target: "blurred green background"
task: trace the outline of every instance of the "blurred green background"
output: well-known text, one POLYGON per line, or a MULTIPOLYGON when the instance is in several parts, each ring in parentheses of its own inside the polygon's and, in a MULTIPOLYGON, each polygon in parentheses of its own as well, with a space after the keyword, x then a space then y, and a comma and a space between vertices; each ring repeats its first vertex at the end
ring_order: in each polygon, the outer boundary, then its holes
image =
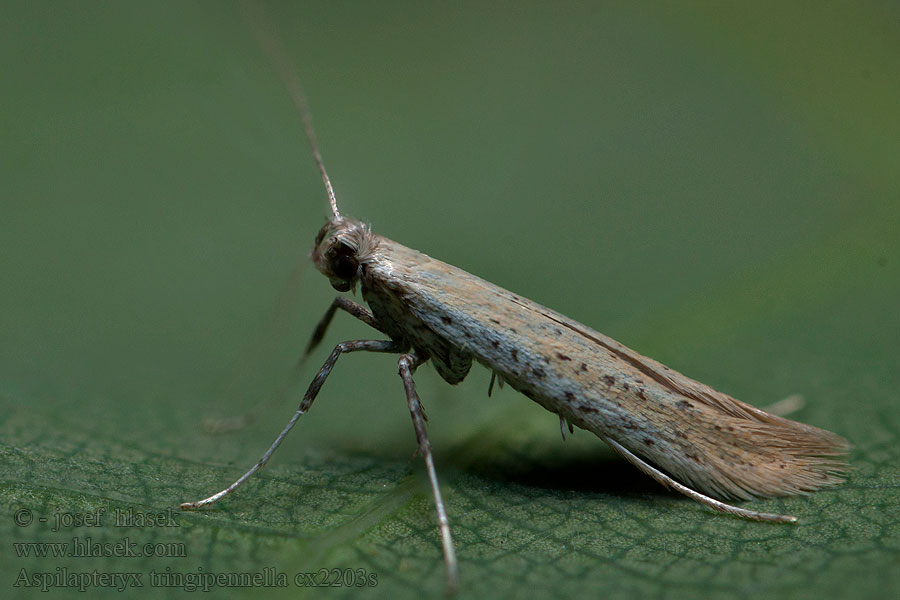
MULTIPOLYGON (((586 431, 560 442, 557 419, 510 389, 486 398, 489 374, 479 366, 455 389, 424 367, 417 377, 460 558, 462 595, 751 598, 889 597, 900 593, 900 407, 900 11, 895 3, 755 3, 736 9, 713 3, 421 3, 303 2, 267 6, 309 95, 321 147, 343 211, 371 223, 377 231, 569 315, 687 374, 761 407, 798 392, 808 401, 795 418, 838 432, 854 442, 851 480, 837 491, 750 505, 802 516, 798 527, 749 523, 717 515, 648 481, 586 431)), ((370 594, 402 598, 443 591, 443 566, 433 510, 393 357, 355 355, 341 360, 317 401, 260 476, 214 510, 177 516, 179 527, 73 528, 52 531, 55 515, 121 509, 144 515, 216 492, 251 465, 280 430, 328 349, 323 346, 295 376, 291 369, 334 291, 308 264, 307 253, 327 214, 327 202, 294 108, 236 4, 212 2, 2 2, 3 109, 0 115, 0 486, 3 594, 38 595, 36 588, 15 584, 23 572, 144 572, 144 593, 167 596, 182 588, 150 588, 149 572, 297 572, 350 568, 378 574, 377 588, 333 588, 333 595, 370 594), (185 543, 186 558, 25 558, 11 543, 69 541, 185 543), (246 428, 224 436, 204 433, 203 420, 238 415, 261 403, 267 408, 246 428), (27 508, 36 520, 16 527, 12 515, 27 508)), ((373 334, 340 314, 323 345, 373 334)), ((289 587, 230 591, 297 598, 318 591, 289 587)))

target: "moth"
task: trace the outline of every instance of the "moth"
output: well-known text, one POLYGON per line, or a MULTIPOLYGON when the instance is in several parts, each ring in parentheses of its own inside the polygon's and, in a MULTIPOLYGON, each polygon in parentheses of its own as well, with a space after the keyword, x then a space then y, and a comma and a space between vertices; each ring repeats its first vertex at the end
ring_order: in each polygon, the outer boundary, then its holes
POLYGON ((275 38, 261 35, 262 42, 279 71, 301 115, 313 155, 329 199, 331 216, 316 236, 311 255, 313 263, 339 293, 359 289, 368 308, 343 296, 336 297, 318 324, 307 347, 307 354, 323 340, 328 326, 338 309, 350 314, 380 333, 380 338, 337 343, 311 383, 294 415, 259 461, 233 484, 206 499, 182 504, 181 509, 196 509, 216 502, 237 488, 265 464, 298 420, 309 409, 340 355, 362 351, 398 354, 398 367, 420 452, 424 459, 437 512, 449 588, 458 586, 458 566, 448 518, 440 490, 424 416, 413 378, 416 369, 428 361, 448 384, 462 382, 475 361, 492 372, 491 387, 497 378, 558 416, 562 428, 589 430, 649 477, 716 510, 749 519, 774 522, 795 522, 797 517, 759 512, 724 503, 724 499, 746 500, 807 493, 839 485, 844 479, 849 443, 836 434, 760 410, 671 369, 574 320, 473 275, 375 233, 368 225, 341 214, 318 147, 305 94, 275 38))

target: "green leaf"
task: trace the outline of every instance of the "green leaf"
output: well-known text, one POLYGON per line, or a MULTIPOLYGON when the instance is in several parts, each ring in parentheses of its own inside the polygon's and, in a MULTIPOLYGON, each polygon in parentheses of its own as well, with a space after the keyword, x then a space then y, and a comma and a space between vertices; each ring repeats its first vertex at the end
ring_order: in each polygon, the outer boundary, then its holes
MULTIPOLYGON (((322 150, 342 208, 390 237, 559 310, 681 371, 760 407, 799 392, 807 403, 793 418, 838 432, 854 443, 849 481, 836 490, 745 505, 801 517, 797 526, 753 523, 718 515, 651 482, 584 430, 561 442, 557 418, 508 388, 486 397, 489 374, 479 366, 455 389, 424 367, 417 376, 460 563, 461 597, 888 598, 900 594, 900 315, 900 136, 896 7, 883 5, 678 8, 629 4, 595 7, 327 3, 269 8, 308 91, 322 150)), ((256 461, 288 420, 328 347, 293 366, 334 292, 305 258, 328 209, 294 109, 239 10, 212 3, 73 5, 22 3, 7 8, 0 30, 5 63, 0 208, 0 540, 5 591, 18 598, 68 594, 84 573, 89 591, 119 597, 113 574, 140 574, 143 593, 166 596, 207 584, 213 591, 297 598, 322 592, 295 584, 348 577, 331 595, 409 598, 442 594, 445 578, 435 514, 393 356, 342 357, 317 400, 267 466, 233 495, 207 510, 184 513, 177 506, 223 489, 256 461), (214 436, 202 424, 255 410, 246 428, 214 436)), ((339 314, 323 345, 374 336, 365 326, 339 314)))

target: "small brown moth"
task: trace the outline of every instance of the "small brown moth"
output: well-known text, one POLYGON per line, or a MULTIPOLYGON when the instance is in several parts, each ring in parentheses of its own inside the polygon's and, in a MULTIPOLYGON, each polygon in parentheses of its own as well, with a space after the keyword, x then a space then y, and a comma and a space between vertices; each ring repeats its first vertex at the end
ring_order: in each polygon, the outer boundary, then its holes
POLYGON ((261 41, 273 60, 299 111, 330 202, 331 217, 316 237, 311 259, 339 293, 359 288, 370 309, 338 295, 320 321, 305 352, 317 347, 337 310, 343 310, 385 335, 389 339, 349 341, 337 344, 313 380, 294 415, 259 461, 233 484, 207 499, 182 504, 181 509, 194 509, 214 503, 236 489, 266 463, 300 417, 308 411, 339 356, 349 352, 364 351, 400 354, 398 365, 420 451, 424 458, 436 506, 450 590, 457 588, 457 561, 422 411, 413 378, 416 368, 430 360, 439 375, 451 385, 464 380, 474 360, 493 372, 491 386, 496 377, 559 416, 562 427, 578 427, 592 432, 650 477, 718 511, 758 521, 795 522, 794 516, 763 513, 734 506, 711 497, 742 500, 807 493, 837 485, 844 480, 848 442, 834 433, 765 412, 677 372, 573 320, 468 273, 374 233, 367 225, 341 214, 318 148, 305 95, 274 35, 262 35, 261 41))

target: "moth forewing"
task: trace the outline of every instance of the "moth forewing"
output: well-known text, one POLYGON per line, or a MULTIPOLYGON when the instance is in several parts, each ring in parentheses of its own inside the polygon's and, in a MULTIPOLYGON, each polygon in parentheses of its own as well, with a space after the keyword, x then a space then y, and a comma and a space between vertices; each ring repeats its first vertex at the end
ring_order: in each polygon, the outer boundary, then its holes
MULTIPOLYGON (((425 327, 407 327, 402 334, 424 350, 435 347, 434 337, 447 342, 457 363, 474 359, 501 376, 502 380, 570 423, 613 441, 679 480, 716 497, 745 499, 805 493, 841 483, 845 462, 839 458, 848 451, 847 441, 830 432, 766 413, 681 374, 573 320, 450 265, 378 236, 377 247, 366 267, 363 293, 378 318, 400 323, 423 323, 425 327)), ((433 359, 440 363, 448 359, 433 351, 433 359)))

